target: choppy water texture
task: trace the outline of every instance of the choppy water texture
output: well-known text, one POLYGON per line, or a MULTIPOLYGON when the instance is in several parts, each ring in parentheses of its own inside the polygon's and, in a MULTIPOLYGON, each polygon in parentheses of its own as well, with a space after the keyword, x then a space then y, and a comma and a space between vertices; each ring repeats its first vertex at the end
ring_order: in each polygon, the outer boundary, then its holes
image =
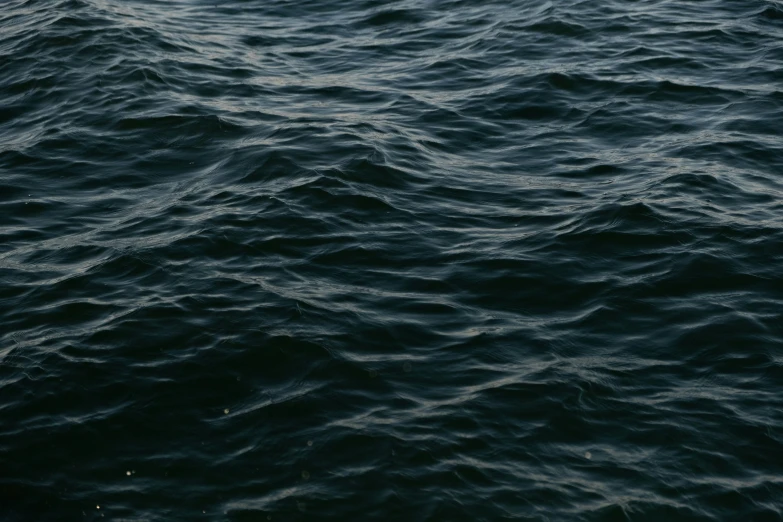
POLYGON ((780 521, 783 516, 783 202, 783 4, 765 0, 465 1, 281 0, 212 2, 101 0, 10 0, 0 6, 0 516, 7 521, 52 520, 660 521, 780 521))

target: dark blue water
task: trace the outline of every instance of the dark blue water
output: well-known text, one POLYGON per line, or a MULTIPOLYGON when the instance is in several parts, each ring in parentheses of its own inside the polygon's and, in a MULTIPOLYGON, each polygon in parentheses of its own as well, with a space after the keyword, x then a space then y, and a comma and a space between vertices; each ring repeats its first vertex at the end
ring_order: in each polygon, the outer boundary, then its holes
POLYGON ((289 1, 4 0, 0 5, 0 521, 134 520, 571 521, 780 521, 783 516, 783 3, 770 0, 533 1, 403 0, 289 1))

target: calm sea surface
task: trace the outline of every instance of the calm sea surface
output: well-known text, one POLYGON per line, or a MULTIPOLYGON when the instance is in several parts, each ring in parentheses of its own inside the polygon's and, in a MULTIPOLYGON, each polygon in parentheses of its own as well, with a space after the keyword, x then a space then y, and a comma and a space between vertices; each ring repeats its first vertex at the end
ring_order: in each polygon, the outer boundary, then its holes
POLYGON ((0 4, 0 520, 5 522, 105 520, 130 521, 783 521, 783 3, 771 0, 401 0, 150 1, 146 0, 3 0, 0 4))

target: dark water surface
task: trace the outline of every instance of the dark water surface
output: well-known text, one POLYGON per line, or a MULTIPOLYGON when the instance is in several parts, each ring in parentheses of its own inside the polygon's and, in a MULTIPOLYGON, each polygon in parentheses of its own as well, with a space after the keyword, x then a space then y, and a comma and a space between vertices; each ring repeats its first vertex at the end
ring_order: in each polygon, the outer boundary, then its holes
POLYGON ((0 512, 2 521, 86 520, 617 521, 780 521, 783 509, 783 3, 766 0, 452 1, 292 0, 239 1, 5 0, 0 5, 0 512))

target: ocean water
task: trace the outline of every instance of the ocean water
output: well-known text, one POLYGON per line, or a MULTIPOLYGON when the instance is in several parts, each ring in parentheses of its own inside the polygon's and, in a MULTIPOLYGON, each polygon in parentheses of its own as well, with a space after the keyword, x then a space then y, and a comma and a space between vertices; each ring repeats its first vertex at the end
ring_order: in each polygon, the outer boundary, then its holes
POLYGON ((239 521, 781 521, 783 511, 783 3, 770 0, 421 0, 377 1, 4 0, 0 5, 0 520, 239 521))

